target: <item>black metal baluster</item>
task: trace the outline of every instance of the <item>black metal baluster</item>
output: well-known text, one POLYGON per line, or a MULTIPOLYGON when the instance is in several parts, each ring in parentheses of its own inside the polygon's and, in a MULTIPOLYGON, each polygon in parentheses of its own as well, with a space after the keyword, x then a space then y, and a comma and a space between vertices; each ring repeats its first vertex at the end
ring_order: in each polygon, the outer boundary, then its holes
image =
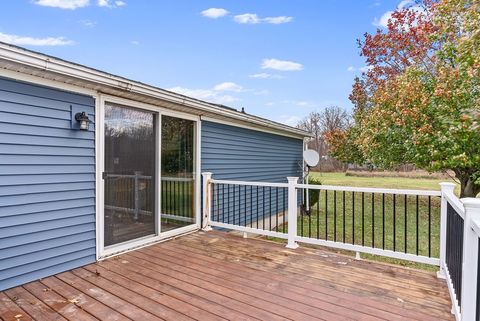
POLYGON ((265 230, 266 230, 265 225, 265 186, 263 186, 262 189, 262 201, 263 211, 262 215, 263 221, 262 229, 265 230))
MULTIPOLYGON (((310 239, 311 237, 311 228, 312 222, 311 224, 312 213, 311 209, 312 205, 310 204, 309 203, 309 208, 310 212, 309 210, 308 221, 308 233, 310 239)), ((309 195, 306 196, 309 197, 309 195)))
POLYGON ((286 189, 285 188, 281 189, 283 190, 283 222, 282 229, 283 233, 285 233, 286 227, 286 197, 285 193, 286 189))
POLYGON ((372 193, 372 197, 371 201, 372 201, 371 207, 372 215, 372 247, 375 248, 375 195, 376 194, 372 193))
POLYGON ((169 196, 169 207, 168 212, 169 214, 173 214, 172 205, 173 204, 172 199, 172 181, 168 181, 169 189, 168 188, 169 196))
POLYGON ((269 231, 272 231, 272 188, 270 185, 269 190, 269 231))
POLYGON ((317 234, 317 239, 321 238, 320 237, 319 233, 320 233, 319 223, 320 221, 320 205, 321 195, 321 191, 319 188, 318 192, 319 196, 318 194, 317 207, 317 234))
POLYGON ((337 202, 337 198, 336 196, 337 192, 338 191, 334 190, 334 241, 336 242, 337 219, 336 218, 337 202))
POLYGON ((238 214, 238 225, 241 226, 242 224, 242 200, 241 189, 242 185, 238 185, 238 207, 239 205, 238 214))
POLYGON ((225 216, 225 192, 224 190, 225 184, 222 184, 222 221, 224 224, 225 216))
POLYGON ((393 194, 393 251, 397 250, 396 249, 396 194, 393 194))
MULTIPOLYGON (((300 233, 303 238, 304 235, 304 214, 306 213, 301 211, 300 216, 299 214, 300 222, 300 233)), ((306 208, 306 200, 304 197, 303 202, 303 206, 305 210, 306 208)), ((300 191, 297 191, 297 196, 299 192, 300 191)), ((305 193, 305 191, 301 192, 304 193, 305 193)), ((304 195, 303 193, 302 195, 304 195)))
POLYGON ((405 195, 404 198, 404 237, 405 241, 404 246, 404 252, 407 253, 407 229, 408 225, 407 218, 407 195, 405 195))
POLYGON ((352 191, 352 244, 355 244, 355 193, 356 192, 352 191))
POLYGON ((420 196, 416 195, 416 255, 420 254, 419 253, 419 197, 420 196))
POLYGON ((276 203, 275 201, 276 207, 276 231, 278 231, 279 225, 279 217, 278 219, 279 210, 278 201, 279 203, 278 192, 278 187, 275 188, 276 194, 276 203))
POLYGON ((233 217, 233 221, 232 219, 233 223, 231 224, 235 224, 236 221, 235 216, 236 216, 235 211, 235 201, 236 189, 236 185, 232 185, 233 189, 233 195, 232 193, 233 199, 232 203, 233 207, 232 215, 233 217))
MULTIPOLYGON (((215 204, 217 200, 215 198, 215 193, 216 187, 215 185, 217 184, 211 184, 212 186, 212 190, 213 200, 210 205, 212 215, 211 219, 213 220, 211 221, 216 221, 216 212, 217 210, 215 204)), ((217 214, 218 216, 218 213, 217 214)))
POLYGON ((344 190, 342 193, 342 203, 343 221, 343 230, 342 228, 343 234, 343 243, 345 243, 346 239, 346 235, 345 231, 346 225, 346 216, 345 201, 346 193, 344 190))
POLYGON ((382 193, 382 249, 385 249, 385 193, 382 193))
POLYGON ((362 210, 361 214, 362 212, 362 246, 364 246, 364 224, 365 226, 364 221, 364 192, 361 193, 362 197, 361 202, 362 210))
POLYGON ((253 186, 250 186, 250 227, 254 228, 253 227, 253 186))
POLYGON ((328 190, 325 190, 325 240, 328 240, 328 190))
MULTIPOLYGON (((184 216, 183 217, 187 216, 186 213, 186 208, 185 203, 186 205, 185 188, 185 183, 186 182, 183 181, 179 182, 180 186, 181 194, 180 192, 181 207, 180 212, 180 216, 184 216)), ((217 208, 218 206, 218 197, 217 199, 217 208)), ((218 207, 217 209, 217 216, 218 214, 218 207)), ((218 216, 217 219, 218 221, 218 216)))
POLYGON ((256 227, 258 230, 259 226, 260 215, 259 197, 259 186, 256 186, 256 227))
MULTIPOLYGON (((428 196, 428 256, 431 257, 431 196, 428 196)), ((480 281, 480 278, 479 279, 480 281)))
POLYGON ((244 185, 244 199, 245 197, 244 202, 245 202, 244 209, 244 225, 246 228, 247 224, 247 187, 248 186, 244 185))
POLYGON ((176 185, 176 181, 171 182, 173 183, 173 207, 172 214, 176 215, 177 213, 177 202, 176 198, 177 196, 176 185))

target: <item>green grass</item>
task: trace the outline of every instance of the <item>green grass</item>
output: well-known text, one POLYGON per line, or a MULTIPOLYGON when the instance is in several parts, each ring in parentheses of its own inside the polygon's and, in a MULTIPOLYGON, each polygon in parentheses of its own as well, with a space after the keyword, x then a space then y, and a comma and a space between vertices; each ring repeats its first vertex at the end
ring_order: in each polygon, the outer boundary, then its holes
POLYGON ((348 176, 344 173, 324 173, 312 172, 310 175, 315 178, 319 179, 323 185, 349 186, 362 187, 389 188, 402 189, 412 189, 435 190, 440 190, 439 182, 455 182, 450 179, 417 178, 393 177, 370 177, 348 176))
MULTIPOLYGON (((406 208, 404 195, 396 195, 394 207, 394 195, 386 194, 375 194, 372 202, 372 193, 358 193, 347 192, 321 191, 319 203, 311 204, 311 215, 301 215, 298 220, 298 235, 343 242, 360 245, 371 246, 426 256, 439 257, 440 197, 430 197, 431 209, 429 213, 428 206, 429 199, 425 196, 418 197, 418 217, 417 213, 417 199, 415 195, 406 197, 406 208)), ((408 189, 439 190, 439 183, 445 180, 422 178, 366 177, 347 176, 343 173, 311 173, 323 185, 408 189)), ((362 254, 362 257, 392 263, 436 271, 436 267, 377 256, 362 254)), ((318 193, 317 190, 310 193, 318 193)))

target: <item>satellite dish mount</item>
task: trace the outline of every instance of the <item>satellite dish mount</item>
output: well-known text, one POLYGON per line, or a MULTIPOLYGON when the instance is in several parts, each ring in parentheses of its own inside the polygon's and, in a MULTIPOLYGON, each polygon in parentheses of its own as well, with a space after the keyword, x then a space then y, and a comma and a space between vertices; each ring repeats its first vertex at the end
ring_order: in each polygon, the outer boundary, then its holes
MULTIPOLYGON (((304 174, 304 180, 306 185, 310 184, 309 183, 309 174, 311 167, 316 167, 319 162, 319 155, 315 150, 307 149, 303 151, 303 159, 306 166, 306 170, 304 174)), ((306 198, 305 203, 306 203, 302 208, 303 212, 304 212, 308 215, 310 215, 309 197, 309 190, 310 189, 306 188, 306 198)))

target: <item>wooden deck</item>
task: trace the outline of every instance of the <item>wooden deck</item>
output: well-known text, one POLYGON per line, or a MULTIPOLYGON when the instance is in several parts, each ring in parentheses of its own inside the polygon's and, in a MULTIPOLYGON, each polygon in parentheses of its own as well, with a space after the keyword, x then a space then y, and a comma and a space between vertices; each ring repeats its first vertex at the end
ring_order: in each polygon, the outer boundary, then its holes
POLYGON ((288 250, 281 244, 261 240, 247 239, 221 232, 199 232, 137 250, 129 253, 5 291, 0 293, 0 315, 2 320, 187 320, 314 320, 424 320, 428 321, 453 320, 450 310, 451 305, 445 284, 431 273, 365 261, 356 261, 349 257, 322 250, 303 248, 288 250))

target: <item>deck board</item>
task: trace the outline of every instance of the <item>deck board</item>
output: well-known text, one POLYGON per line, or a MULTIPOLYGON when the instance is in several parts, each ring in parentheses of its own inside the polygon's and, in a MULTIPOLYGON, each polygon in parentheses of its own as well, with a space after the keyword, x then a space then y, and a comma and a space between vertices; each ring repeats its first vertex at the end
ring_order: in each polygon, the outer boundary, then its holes
POLYGON ((302 247, 295 250, 286 249, 283 244, 255 239, 244 239, 230 233, 212 231, 208 232, 198 232, 123 254, 119 256, 15 288, 0 293, 0 319, 5 321, 16 320, 231 320, 403 320, 455 320, 450 312, 451 305, 446 284, 432 273, 364 260, 358 261, 350 257, 321 249, 302 247))

